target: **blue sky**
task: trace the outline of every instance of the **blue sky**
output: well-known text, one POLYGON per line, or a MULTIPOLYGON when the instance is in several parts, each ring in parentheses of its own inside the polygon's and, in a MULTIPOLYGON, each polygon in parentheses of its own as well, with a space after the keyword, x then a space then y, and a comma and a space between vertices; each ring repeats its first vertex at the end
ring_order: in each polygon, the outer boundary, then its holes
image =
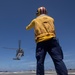
MULTIPOLYGON (((34 30, 32 29, 29 31, 25 30, 25 28, 31 21, 33 19, 37 16, 35 15, 37 8, 41 6, 45 6, 46 7, 48 11, 48 15, 49 15, 54 18, 55 21, 56 35, 59 40, 60 44, 62 47, 64 55, 64 61, 68 69, 69 68, 75 68, 75 0, 0 0, 0 70, 16 71, 29 70, 36 69, 36 65, 35 50, 36 44, 34 40, 34 30), (3 47, 14 48, 18 48, 18 40, 21 40, 21 46, 24 50, 25 51, 25 55, 20 61, 16 61, 12 59, 15 57, 16 50, 7 49, 1 48, 3 47)), ((47 54, 45 61, 45 69, 54 69, 54 65, 49 55, 47 54)))

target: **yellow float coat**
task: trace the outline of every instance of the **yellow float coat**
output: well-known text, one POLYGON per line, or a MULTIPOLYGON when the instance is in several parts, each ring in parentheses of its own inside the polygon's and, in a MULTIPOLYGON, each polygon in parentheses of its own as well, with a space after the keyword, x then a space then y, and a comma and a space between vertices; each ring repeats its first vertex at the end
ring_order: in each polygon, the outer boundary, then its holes
POLYGON ((54 20, 53 18, 47 15, 43 15, 45 14, 41 15, 32 20, 30 24, 27 26, 26 27, 27 31, 28 30, 32 28, 34 28, 35 37, 35 41, 38 43, 39 42, 45 41, 53 37, 55 37, 55 33, 54 20))

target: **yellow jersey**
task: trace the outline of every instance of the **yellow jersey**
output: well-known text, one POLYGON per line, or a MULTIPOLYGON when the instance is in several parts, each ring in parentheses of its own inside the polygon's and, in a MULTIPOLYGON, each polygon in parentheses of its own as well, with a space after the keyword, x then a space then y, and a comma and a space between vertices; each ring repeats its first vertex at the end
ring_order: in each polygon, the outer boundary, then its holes
POLYGON ((35 41, 38 43, 39 42, 45 41, 52 38, 53 37, 55 37, 55 33, 54 20, 53 18, 47 15, 43 14, 39 16, 32 20, 30 24, 27 26, 26 27, 27 31, 28 30, 32 28, 34 28, 35 37, 35 41))

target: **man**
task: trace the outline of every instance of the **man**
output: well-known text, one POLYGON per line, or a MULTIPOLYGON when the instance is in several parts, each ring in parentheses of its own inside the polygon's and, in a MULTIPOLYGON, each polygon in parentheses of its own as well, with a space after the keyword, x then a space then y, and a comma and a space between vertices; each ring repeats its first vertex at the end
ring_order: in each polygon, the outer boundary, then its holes
POLYGON ((32 28, 34 28, 35 37, 36 45, 36 52, 37 66, 37 70, 36 74, 39 75, 44 75, 44 62, 47 51, 48 52, 52 59, 54 63, 57 74, 58 75, 68 75, 68 72, 66 67, 63 61, 63 53, 58 41, 57 41, 55 32, 54 23, 54 19, 51 17, 47 15, 47 11, 45 7, 41 7, 39 8, 38 9, 36 15, 37 17, 31 21, 31 23, 25 28, 28 30, 32 28))

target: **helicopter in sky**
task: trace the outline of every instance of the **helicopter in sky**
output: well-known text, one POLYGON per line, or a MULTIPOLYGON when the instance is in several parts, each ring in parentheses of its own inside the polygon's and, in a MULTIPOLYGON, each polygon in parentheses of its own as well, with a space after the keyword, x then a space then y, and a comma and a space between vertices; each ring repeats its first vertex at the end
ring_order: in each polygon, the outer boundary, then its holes
MULTIPOLYGON (((23 55, 24 57, 24 51, 21 47, 21 40, 19 40, 19 47, 16 51, 16 56, 15 54, 16 57, 12 59, 15 60, 20 60, 23 55)), ((9 49, 16 49, 14 48, 10 48, 4 47, 2 48, 9 49)))
POLYGON ((21 50, 21 40, 19 40, 19 47, 16 52, 16 58, 13 58, 13 60, 20 60, 21 57, 24 56, 24 52, 22 48, 21 50))

